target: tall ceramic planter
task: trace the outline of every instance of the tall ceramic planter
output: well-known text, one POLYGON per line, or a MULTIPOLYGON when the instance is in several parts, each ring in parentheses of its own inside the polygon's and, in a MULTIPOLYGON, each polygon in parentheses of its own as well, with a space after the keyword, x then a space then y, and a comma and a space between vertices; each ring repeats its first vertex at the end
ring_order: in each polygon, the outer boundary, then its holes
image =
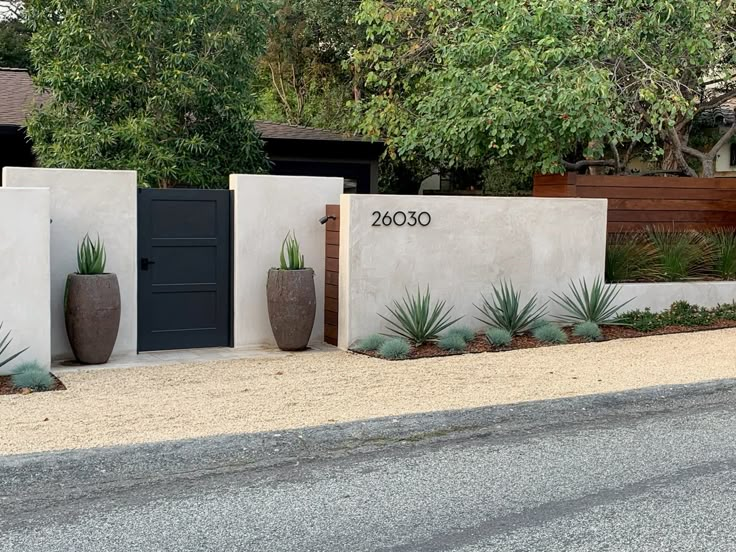
POLYGON ((281 350, 290 351, 297 351, 306 349, 310 340, 316 313, 316 295, 314 281, 314 271, 310 268, 295 270, 285 270, 273 269, 269 270, 267 284, 267 297, 269 317, 273 333, 278 346, 281 350))
POLYGON ((68 275, 65 302, 65 318, 67 333, 72 350, 77 360, 84 364, 103 364, 108 361, 112 353, 118 334, 121 312, 121 304, 118 280, 115 274, 75 274, 68 275))

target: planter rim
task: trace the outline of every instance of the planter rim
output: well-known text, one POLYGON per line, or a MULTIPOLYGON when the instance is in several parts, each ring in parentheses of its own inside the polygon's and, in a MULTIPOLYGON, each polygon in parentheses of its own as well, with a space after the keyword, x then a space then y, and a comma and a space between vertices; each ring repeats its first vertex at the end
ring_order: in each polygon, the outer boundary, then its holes
POLYGON ((270 271, 287 272, 313 271, 314 269, 310 267, 306 267, 302 269, 282 269, 277 267, 273 267, 268 270, 270 271))
POLYGON ((89 276, 105 276, 116 275, 116 273, 108 272, 96 274, 82 274, 77 272, 73 272, 68 275, 80 276, 84 277, 89 276))

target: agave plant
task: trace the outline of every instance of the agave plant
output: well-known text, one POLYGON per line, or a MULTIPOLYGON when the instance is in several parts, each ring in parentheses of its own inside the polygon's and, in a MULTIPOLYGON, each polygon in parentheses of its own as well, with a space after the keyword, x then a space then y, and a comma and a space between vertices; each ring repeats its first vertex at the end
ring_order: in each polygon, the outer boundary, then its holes
POLYGON ((731 280, 736 279, 736 230, 724 228, 717 228, 705 234, 707 240, 710 244, 714 254, 714 264, 713 266, 715 274, 724 279, 731 280))
POLYGON ((660 280, 662 271, 659 262, 657 251, 645 234, 638 232, 620 233, 609 235, 607 242, 605 262, 605 271, 606 281, 611 282, 651 281, 660 280))
POLYGON ((106 262, 106 254, 104 245, 98 236, 96 242, 93 242, 87 233, 77 248, 77 254, 78 274, 83 275, 95 275, 104 273, 106 262))
MULTIPOLYGON (((9 356, 3 356, 10 345, 12 341, 11 332, 8 331, 4 337, 0 338, 0 367, 6 365, 25 352, 28 348, 22 350, 13 354, 9 354, 9 356)), ((0 330, 2 330, 3 323, 0 321, 0 330)))
POLYGON ((598 325, 621 325, 617 314, 624 306, 631 302, 633 298, 623 303, 615 303, 621 290, 621 286, 605 285, 601 278, 597 278, 589 289, 585 280, 581 280, 578 285, 571 281, 569 285, 570 294, 553 294, 552 300, 564 310, 566 314, 555 317, 559 322, 575 324, 585 322, 592 322, 598 325))
POLYGON ((411 295, 406 289, 406 295, 401 302, 394 300, 393 307, 386 306, 392 318, 380 314, 378 315, 388 323, 388 328, 391 332, 407 339, 417 345, 421 345, 427 342, 437 340, 440 333, 460 320, 462 318, 451 319, 450 314, 453 307, 447 307, 445 301, 440 301, 432 304, 430 291, 428 287, 423 295, 417 287, 417 295, 411 295))
POLYGON ((521 334, 538 324, 546 314, 546 303, 540 306, 537 305, 537 296, 535 295, 522 306, 520 299, 520 293, 515 291, 512 283, 503 281, 499 287, 493 286, 492 291, 493 295, 491 301, 482 295, 483 302, 481 306, 475 305, 482 315, 476 318, 483 323, 491 327, 507 330, 512 336, 521 334))
POLYGON ((287 235, 282 244, 280 259, 280 270, 300 270, 304 269, 304 257, 300 252, 300 247, 295 235, 291 230, 287 235))

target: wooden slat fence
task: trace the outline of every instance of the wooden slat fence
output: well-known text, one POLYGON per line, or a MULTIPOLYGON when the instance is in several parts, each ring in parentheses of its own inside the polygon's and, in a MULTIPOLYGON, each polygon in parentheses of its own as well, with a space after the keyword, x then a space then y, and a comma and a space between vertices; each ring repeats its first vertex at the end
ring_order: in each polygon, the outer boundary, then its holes
POLYGON ((608 232, 632 231, 655 225, 665 225, 678 229, 703 229, 723 226, 736 227, 736 178, 702 178, 606 176, 568 174, 535 176, 533 196, 540 197, 608 198, 608 232))
POLYGON ((340 223, 340 205, 326 205, 326 216, 335 216, 337 220, 329 220, 326 224, 326 253, 325 292, 324 329, 325 342, 337 346, 338 332, 338 300, 339 278, 339 245, 340 223))

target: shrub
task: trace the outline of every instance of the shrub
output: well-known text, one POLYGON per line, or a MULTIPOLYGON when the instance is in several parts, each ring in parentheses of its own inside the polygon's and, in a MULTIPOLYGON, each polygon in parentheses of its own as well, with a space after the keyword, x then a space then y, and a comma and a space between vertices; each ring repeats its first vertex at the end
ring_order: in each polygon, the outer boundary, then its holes
POLYGON ((407 357, 411 349, 409 344, 405 339, 399 338, 395 338, 385 341, 378 350, 378 355, 383 358, 392 360, 403 359, 407 357))
POLYGON ((54 384, 54 380, 49 372, 41 367, 37 362, 27 362, 18 366, 14 371, 11 377, 12 384, 15 388, 20 389, 27 388, 36 391, 46 391, 52 388, 54 384))
POLYGON ((461 337, 466 343, 472 342, 475 338, 476 333, 472 329, 467 326, 455 326, 457 327, 450 328, 446 335, 449 336, 453 335, 457 335, 461 337))
POLYGON ((574 326, 573 333, 574 336, 581 337, 589 341, 597 341, 602 339, 602 333, 599 326, 593 322, 582 322, 574 326))
MULTIPOLYGON (((8 353, 8 356, 3 356, 9 347, 12 342, 11 333, 9 330, 4 337, 0 337, 0 367, 6 365, 25 352, 28 348, 22 350, 18 352, 12 353, 8 353)), ((0 330, 2 330, 3 322, 0 322, 0 330)))
POLYGON ((354 347, 355 350, 360 351, 375 351, 379 349, 381 345, 385 343, 387 339, 386 337, 378 334, 372 334, 358 341, 358 342, 354 347))
POLYGON ((668 309, 658 313, 652 313, 649 309, 632 311, 624 314, 621 318, 622 323, 642 332, 650 332, 668 326, 705 326, 713 324, 718 319, 736 319, 736 305, 723 305, 713 309, 696 306, 683 301, 673 303, 668 309))
POLYGON ((713 259, 713 248, 711 244, 701 233, 689 230, 681 231, 674 230, 663 227, 653 227, 648 230, 648 237, 650 242, 656 249, 659 264, 661 265, 663 278, 668 281, 676 281, 706 276, 711 270, 713 259))
POLYGON ((300 252, 300 247, 295 235, 290 231, 283 241, 280 256, 280 270, 302 270, 304 267, 304 257, 300 252))
POLYGON ((459 334, 449 334, 439 339, 438 346, 442 349, 448 351, 457 352, 461 352, 467 349, 467 343, 463 336, 459 334))
POLYGON ((736 320, 736 301, 729 304, 719 305, 714 311, 716 318, 727 320, 736 320))
POLYGON ((643 332, 650 332, 661 328, 667 325, 665 320, 658 313, 652 313, 650 309, 646 308, 647 309, 630 311, 620 316, 619 321, 622 325, 629 326, 638 331, 643 332))
POLYGON ((431 305, 431 296, 428 287, 423 296, 418 287, 416 296, 409 295, 408 289, 401 303, 395 300, 393 308, 387 307, 393 319, 380 315, 389 324, 388 329, 392 332, 418 345, 437 339, 440 333, 460 320, 460 318, 450 319, 450 313, 453 307, 447 308, 444 300, 431 305))
POLYGON ((546 304, 538 307, 536 294, 522 307, 520 301, 520 294, 514 290, 512 283, 502 282, 499 287, 493 286, 493 296, 491 301, 482 295, 483 302, 481 306, 475 305, 482 315, 478 320, 491 327, 504 329, 513 335, 521 334, 531 328, 546 315, 546 304))
POLYGON ((92 275, 103 274, 106 266, 106 254, 104 245, 98 236, 96 242, 92 241, 87 233, 82 241, 78 246, 77 251, 77 256, 78 274, 85 275, 92 275))
POLYGON ((733 229, 720 228, 707 232, 705 236, 713 252, 713 270, 714 274, 721 278, 728 280, 736 279, 736 231, 733 229))
POLYGON ((490 328, 486 333, 486 337, 490 344, 494 346, 501 347, 506 347, 510 345, 513 339, 511 333, 504 329, 498 328, 490 328))
POLYGON ((695 326, 704 326, 712 324, 715 320, 714 313, 706 308, 692 305, 685 301, 679 301, 672 304, 670 308, 659 314, 668 325, 695 326))
POLYGON ((561 328, 554 324, 548 323, 539 326, 533 330, 533 336, 538 340, 547 343, 562 344, 567 342, 567 336, 561 328))
POLYGON ((605 280, 610 282, 645 281, 655 281, 662 278, 662 272, 660 267, 656 248, 648 240, 645 234, 639 233, 620 233, 609 235, 607 242, 605 264, 605 280))
POLYGON ((584 279, 579 282, 579 287, 573 282, 569 283, 570 294, 553 294, 552 300, 564 310, 566 314, 555 318, 560 321, 566 323, 592 322, 599 325, 606 324, 617 324, 617 312, 632 300, 617 304, 616 299, 621 290, 620 286, 605 285, 602 279, 596 278, 590 290, 584 279))

